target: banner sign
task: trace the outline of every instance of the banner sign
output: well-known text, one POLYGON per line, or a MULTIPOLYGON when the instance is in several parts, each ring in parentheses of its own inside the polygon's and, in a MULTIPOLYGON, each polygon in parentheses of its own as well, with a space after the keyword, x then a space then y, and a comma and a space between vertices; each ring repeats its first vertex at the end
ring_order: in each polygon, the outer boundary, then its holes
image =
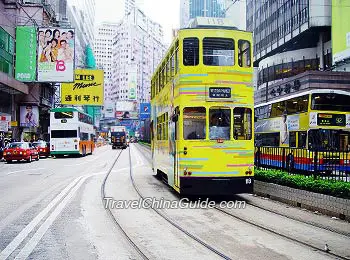
POLYGON ((136 92, 137 88, 137 73, 135 72, 129 72, 129 80, 128 84, 129 90, 129 100, 136 100, 137 98, 136 92))
POLYGON ((75 30, 70 28, 69 29, 63 28, 39 28, 37 34, 37 46, 38 50, 37 61, 38 61, 37 68, 37 80, 40 82, 74 82, 74 70, 75 48, 75 30))
POLYGON ((75 79, 74 83, 65 83, 61 84, 61 103, 67 105, 83 105, 102 106, 104 101, 104 83, 103 85, 104 78, 104 74, 103 70, 75 70, 75 79))
POLYGON ((333 64, 341 61, 350 57, 350 21, 349 17, 350 9, 349 0, 332 0, 332 44, 333 64))
POLYGON ((36 67, 37 47, 36 32, 36 28, 31 26, 17 26, 16 29, 16 49, 15 72, 15 77, 18 81, 27 82, 32 82, 36 81, 36 67))
POLYGON ((143 120, 150 118, 151 112, 151 107, 150 103, 141 103, 140 106, 140 119, 143 120))

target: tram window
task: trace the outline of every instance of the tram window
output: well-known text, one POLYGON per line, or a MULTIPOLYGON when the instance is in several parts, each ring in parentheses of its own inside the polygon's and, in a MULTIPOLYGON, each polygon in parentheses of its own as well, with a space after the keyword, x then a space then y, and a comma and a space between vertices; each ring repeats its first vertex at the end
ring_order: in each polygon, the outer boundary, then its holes
POLYGON ((55 112, 54 115, 55 119, 60 119, 73 118, 74 116, 73 112, 69 112, 69 111, 67 112, 55 112))
POLYGON ((223 38, 204 38, 203 41, 203 61, 204 65, 213 66, 233 66, 234 64, 234 41, 233 39, 223 38))
POLYGON ((238 63, 240 67, 251 67, 251 51, 250 42, 246 40, 239 40, 238 43, 238 63))
POLYGON ((175 75, 178 71, 179 67, 179 57, 178 53, 179 51, 178 46, 178 42, 176 43, 175 58, 175 75))
POLYGON ((236 107, 235 109, 234 107, 234 134, 233 132, 234 139, 239 140, 251 140, 252 138, 252 110, 249 108, 240 107, 236 107))
POLYGON ((210 121, 209 128, 209 137, 211 140, 215 140, 220 139, 228 140, 230 139, 231 117, 231 110, 227 108, 211 108, 209 114, 210 121))
POLYGON ((195 66, 199 64, 199 39, 197 38, 185 38, 183 41, 183 65, 186 66, 195 66))
POLYGON ((296 147, 296 132, 290 132, 289 135, 289 147, 293 147, 292 148, 296 147))
POLYGON ((187 140, 201 139, 205 139, 206 133, 205 135, 206 119, 206 109, 203 107, 188 107, 183 109, 183 125, 184 139, 187 140))

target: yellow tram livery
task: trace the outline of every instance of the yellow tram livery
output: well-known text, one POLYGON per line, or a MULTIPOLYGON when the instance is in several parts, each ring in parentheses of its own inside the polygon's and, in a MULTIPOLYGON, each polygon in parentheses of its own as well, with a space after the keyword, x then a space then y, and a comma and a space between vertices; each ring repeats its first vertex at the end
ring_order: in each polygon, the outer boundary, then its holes
POLYGON ((179 193, 189 195, 227 195, 241 193, 252 192, 254 179, 254 162, 253 119, 254 103, 253 99, 252 34, 248 32, 238 30, 231 26, 225 26, 226 21, 222 20, 222 24, 218 26, 199 26, 198 20, 195 28, 181 29, 152 77, 151 98, 152 111, 151 120, 151 129, 152 139, 151 146, 153 162, 153 170, 179 193))

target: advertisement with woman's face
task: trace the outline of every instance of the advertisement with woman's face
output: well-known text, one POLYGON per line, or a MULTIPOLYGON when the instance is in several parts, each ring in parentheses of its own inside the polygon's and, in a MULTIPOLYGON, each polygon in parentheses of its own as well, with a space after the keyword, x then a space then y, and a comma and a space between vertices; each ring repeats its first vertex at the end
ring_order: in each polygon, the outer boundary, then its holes
POLYGON ((52 28, 39 28, 38 33, 38 81, 45 82, 74 82, 74 65, 75 43, 74 39, 75 37, 75 33, 74 29, 52 28))

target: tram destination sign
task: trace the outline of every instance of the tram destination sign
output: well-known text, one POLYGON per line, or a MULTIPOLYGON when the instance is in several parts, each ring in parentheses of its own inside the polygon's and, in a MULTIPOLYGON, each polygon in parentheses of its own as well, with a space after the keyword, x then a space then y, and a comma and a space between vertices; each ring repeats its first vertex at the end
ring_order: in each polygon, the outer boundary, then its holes
POLYGON ((231 88, 227 87, 210 87, 209 90, 209 98, 231 98, 231 88))
POLYGON ((345 126, 346 124, 346 118, 344 114, 325 114, 321 113, 317 115, 317 124, 321 126, 345 126))

